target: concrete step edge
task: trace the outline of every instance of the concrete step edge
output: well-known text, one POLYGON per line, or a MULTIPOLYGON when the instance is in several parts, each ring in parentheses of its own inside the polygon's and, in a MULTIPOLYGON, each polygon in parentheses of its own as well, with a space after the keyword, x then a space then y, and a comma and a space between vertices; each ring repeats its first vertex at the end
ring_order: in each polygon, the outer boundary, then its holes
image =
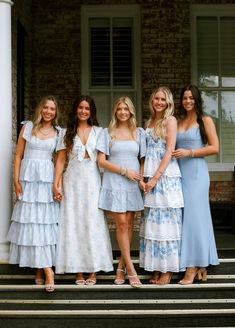
MULTIPOLYGON (((162 289, 166 290, 169 289, 209 289, 222 289, 226 288, 235 289, 235 283, 198 283, 187 285, 182 285, 175 283, 176 284, 160 285, 144 284, 139 288, 133 288, 128 284, 118 285, 112 284, 102 285, 104 284, 88 285, 75 285, 70 284, 66 285, 62 285, 55 284, 55 289, 60 290, 65 290, 76 291, 80 289, 89 290, 89 289, 94 290, 104 290, 102 291, 118 290, 133 289, 141 291, 141 290, 162 289)), ((30 290, 33 291, 44 290, 45 286, 43 285, 37 285, 31 284, 33 285, 0 285, 0 291, 21 291, 25 290, 26 291, 30 290)))
POLYGON ((81 300, 65 299, 54 300, 44 299, 43 300, 39 299, 38 300, 32 299, 1 299, 0 304, 36 304, 40 305, 43 304, 51 305, 49 304, 55 305, 66 304, 64 305, 71 304, 92 304, 96 305, 101 304, 121 304, 129 305, 134 304, 186 304, 184 303, 191 304, 235 304, 235 299, 137 299, 98 299, 94 300, 86 299, 81 300))
MULTIPOLYGON (((35 279, 35 275, 25 274, 8 274, 6 275, 0 275, 0 280, 33 280, 35 279)), ((235 279, 235 274, 212 274, 207 276, 208 279, 226 279, 230 280, 231 279, 235 279)), ((75 273, 74 275, 68 274, 64 275, 55 275, 55 280, 74 280, 75 282, 75 273)), ((97 280, 113 280, 115 279, 115 275, 105 275, 97 274, 97 280)), ((143 280, 147 280, 151 278, 151 275, 138 275, 139 278, 143 280)), ((177 274, 173 274, 173 278, 181 277, 181 275, 177 274)), ((128 279, 128 277, 125 278, 128 279)))
POLYGON ((29 318, 36 317, 70 317, 79 317, 84 316, 88 318, 93 316, 94 317, 105 316, 106 318, 110 316, 123 316, 127 317, 148 316, 180 316, 178 317, 198 315, 203 316, 220 316, 224 315, 226 316, 230 315, 235 316, 235 309, 192 309, 184 310, 180 309, 178 310, 117 310, 36 310, 0 310, 0 317, 25 317, 29 318))
MULTIPOLYGON (((219 262, 222 263, 235 263, 235 258, 226 258, 222 257, 224 258, 219 258, 219 262)), ((139 258, 137 257, 132 257, 132 262, 135 264, 139 264, 139 258)), ((8 261, 6 261, 2 260, 1 262, 0 260, 0 266, 3 265, 10 265, 8 261)), ((113 260, 113 264, 115 265, 118 264, 119 260, 118 259, 114 259, 116 260, 113 260)), ((233 250, 235 251, 235 249, 230 249, 233 250)))

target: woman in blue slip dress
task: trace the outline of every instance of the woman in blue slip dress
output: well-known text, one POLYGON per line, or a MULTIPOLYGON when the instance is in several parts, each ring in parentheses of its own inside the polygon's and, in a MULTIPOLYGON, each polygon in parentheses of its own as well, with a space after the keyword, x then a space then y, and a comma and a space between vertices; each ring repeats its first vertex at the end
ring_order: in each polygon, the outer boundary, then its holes
POLYGON ((144 175, 146 182, 140 182, 145 194, 144 202, 145 210, 145 215, 141 218, 140 231, 140 267, 144 267, 145 270, 153 272, 150 283, 161 285, 169 284, 173 272, 179 272, 179 263, 181 243, 182 210, 183 204, 183 199, 180 170, 176 159, 172 157, 172 152, 175 148, 176 141, 177 125, 176 119, 173 115, 174 107, 173 97, 171 91, 166 87, 159 87, 150 95, 149 105, 151 112, 151 118, 148 123, 146 131, 147 137, 147 148, 144 166, 144 175))
POLYGON ((143 209, 143 201, 141 191, 138 184, 142 177, 141 173, 146 149, 146 144, 145 133, 143 129, 136 126, 136 119, 134 105, 129 97, 124 96, 117 99, 113 105, 112 118, 108 128, 104 129, 97 142, 98 156, 98 160, 99 166, 105 169, 103 175, 102 185, 100 194, 99 207, 105 210, 112 212, 116 226, 116 234, 121 253, 116 274, 115 284, 123 284, 125 281, 125 276, 126 270, 131 287, 140 287, 141 283, 137 275, 131 258, 130 249, 135 211, 139 211, 143 209))
POLYGON ((113 263, 111 243, 108 228, 105 219, 103 211, 98 208, 98 201, 101 182, 101 177, 97 162, 97 154, 96 147, 97 139, 102 130, 98 125, 96 117, 96 106, 93 99, 90 96, 82 95, 76 98, 69 113, 67 125, 67 130, 63 129, 58 141, 57 152, 58 152, 55 170, 54 188, 54 192, 56 199, 61 200, 60 207, 57 248, 56 255, 56 273, 77 273, 75 283, 78 285, 94 285, 96 282, 96 271, 113 271, 113 263), (62 183, 63 189, 60 188, 60 181, 63 174, 62 183), (83 273, 89 273, 86 280, 83 273), (67 162, 67 166, 63 175, 64 167, 67 162))
POLYGON ((8 234, 8 239, 10 242, 10 252, 9 263, 27 267, 37 268, 35 282, 37 284, 44 284, 43 271, 45 275, 45 290, 51 293, 54 289, 54 273, 51 267, 55 265, 55 252, 57 236, 57 227, 59 204, 53 200, 53 181, 54 173, 53 154, 56 147, 58 131, 57 123, 58 109, 58 104, 53 96, 46 96, 40 101, 36 109, 34 118, 32 122, 25 122, 21 130, 18 140, 14 164, 14 184, 17 201, 14 207, 12 218, 12 222, 8 234))
POLYGON ((177 144, 177 149, 172 153, 178 160, 182 176, 182 183, 184 199, 185 204, 183 214, 182 239, 182 245, 180 263, 180 270, 186 270, 184 278, 178 282, 183 285, 188 284, 192 284, 195 279, 206 281, 207 277, 206 267, 210 265, 215 265, 219 264, 216 247, 210 210, 209 201, 209 177, 207 163, 203 157, 219 153, 219 143, 215 127, 212 118, 203 114, 202 105, 202 99, 199 89, 193 85, 188 85, 182 89, 180 97, 181 113, 183 117, 178 123, 177 144))

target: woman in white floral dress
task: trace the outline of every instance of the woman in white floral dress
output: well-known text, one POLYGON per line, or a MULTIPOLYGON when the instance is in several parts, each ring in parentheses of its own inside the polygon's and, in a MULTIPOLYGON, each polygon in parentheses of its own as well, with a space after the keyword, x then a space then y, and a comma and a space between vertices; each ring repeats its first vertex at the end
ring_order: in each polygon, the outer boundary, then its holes
POLYGON ((54 193, 57 200, 61 201, 60 208, 56 262, 56 273, 77 273, 75 283, 79 285, 86 284, 96 284, 96 272, 101 271, 113 271, 113 262, 111 245, 108 228, 105 219, 103 211, 98 208, 98 201, 101 182, 101 178, 96 159, 97 155, 96 146, 97 139, 102 129, 98 124, 96 117, 96 107, 92 98, 88 96, 81 96, 76 98, 68 117, 67 129, 62 131, 59 140, 57 149, 58 153, 58 158, 56 163, 54 183, 54 193), (60 180, 63 173, 63 190, 60 189, 60 180), (68 164, 64 175, 63 170, 68 159, 68 164), (85 281, 84 273, 89 273, 88 277, 85 281))
POLYGON ((141 219, 140 232, 140 266, 154 273, 149 283, 160 284, 166 284, 170 283, 172 272, 179 272, 179 261, 181 242, 182 213, 183 201, 180 171, 176 159, 172 157, 172 152, 175 148, 177 128, 177 121, 173 115, 174 105, 172 94, 168 88, 164 87, 160 87, 154 91, 150 97, 150 107, 152 115, 147 128, 147 148, 144 167, 144 176, 147 180, 147 183, 141 181, 141 186, 145 193, 145 198, 144 202, 145 210, 145 216, 141 219))

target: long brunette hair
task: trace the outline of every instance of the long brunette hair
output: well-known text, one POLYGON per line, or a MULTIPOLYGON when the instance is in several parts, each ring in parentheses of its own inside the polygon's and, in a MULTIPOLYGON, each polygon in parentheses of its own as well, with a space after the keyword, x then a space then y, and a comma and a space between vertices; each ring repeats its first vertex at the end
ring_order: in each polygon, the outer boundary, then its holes
POLYGON ((84 100, 88 102, 90 111, 90 116, 88 120, 88 124, 91 126, 96 125, 94 126, 99 126, 96 116, 96 106, 94 101, 93 98, 88 95, 79 95, 75 100, 69 113, 68 114, 67 126, 66 133, 64 137, 64 141, 66 148, 67 153, 69 153, 72 149, 74 143, 74 139, 77 133, 77 128, 79 125, 79 121, 77 115, 77 109, 80 103, 84 100))
POLYGON ((201 136, 203 143, 206 144, 208 140, 203 120, 204 113, 203 110, 201 93, 197 86, 193 85, 187 85, 181 90, 180 97, 180 109, 181 113, 185 118, 187 114, 187 112, 183 106, 183 100, 184 92, 187 91, 191 91, 193 97, 195 102, 195 109, 197 117, 197 123, 198 123, 201 136))

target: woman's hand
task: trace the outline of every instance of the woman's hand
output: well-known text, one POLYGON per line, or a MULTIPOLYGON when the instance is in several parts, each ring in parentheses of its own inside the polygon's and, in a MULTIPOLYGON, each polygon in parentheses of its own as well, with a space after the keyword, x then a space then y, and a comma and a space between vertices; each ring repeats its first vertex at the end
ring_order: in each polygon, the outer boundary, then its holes
POLYGON ((187 149, 177 149, 172 152, 172 156, 174 156, 176 158, 183 158, 190 157, 191 150, 187 149))
POLYGON ((125 176, 129 179, 133 181, 140 181, 142 178, 141 174, 135 171, 130 169, 126 169, 126 171, 125 176))
POLYGON ((145 185, 145 193, 147 193, 151 191, 153 189, 157 182, 157 179, 155 178, 151 178, 145 185))
POLYGON ((54 200, 60 202, 62 200, 63 196, 62 190, 61 187, 54 184, 53 187, 54 200))
POLYGON ((16 192, 17 199, 20 199, 22 195, 22 188, 21 184, 17 181, 18 182, 14 182, 15 194, 16 192))
POLYGON ((146 185, 144 181, 142 179, 141 181, 140 179, 139 184, 140 189, 144 191, 145 193, 145 185, 146 185))

